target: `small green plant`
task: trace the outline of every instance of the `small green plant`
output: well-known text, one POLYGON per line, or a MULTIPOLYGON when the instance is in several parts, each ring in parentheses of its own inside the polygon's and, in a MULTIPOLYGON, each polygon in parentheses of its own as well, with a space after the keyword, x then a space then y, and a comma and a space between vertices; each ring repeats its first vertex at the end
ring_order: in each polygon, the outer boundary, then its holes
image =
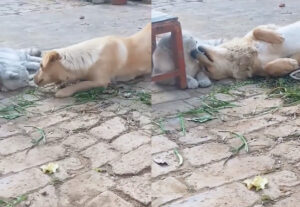
POLYGON ((189 121, 192 121, 202 123, 209 121, 213 119, 217 118, 219 112, 223 109, 236 107, 237 105, 230 103, 232 102, 220 100, 215 97, 213 93, 203 98, 205 99, 201 100, 201 106, 191 110, 184 112, 180 114, 181 116, 190 117, 189 121))
POLYGON ((274 97, 283 99, 284 105, 285 106, 295 105, 300 103, 300 92, 299 81, 297 81, 289 77, 282 77, 284 78, 266 80, 263 86, 271 89, 268 94, 270 98, 274 97))
POLYGON ((118 93, 118 89, 114 88, 108 88, 101 87, 97 88, 94 88, 86 91, 78 92, 72 96, 75 98, 75 103, 83 104, 84 103, 91 102, 95 102, 97 101, 107 99, 105 98, 116 96, 118 93))
POLYGON ((147 92, 143 92, 145 91, 141 92, 138 92, 137 95, 138 96, 140 101, 146 105, 149 105, 150 107, 151 103, 151 94, 147 92))
POLYGON ((27 111, 26 110, 27 108, 35 106, 37 100, 26 100, 23 95, 16 97, 16 99, 11 101, 10 105, 0 107, 0 118, 3 118, 8 120, 12 120, 22 116, 26 115, 27 111))
POLYGON ((28 199, 29 198, 25 195, 23 195, 16 197, 9 201, 0 200, 0 206, 3 207, 15 207, 22 202, 28 199))

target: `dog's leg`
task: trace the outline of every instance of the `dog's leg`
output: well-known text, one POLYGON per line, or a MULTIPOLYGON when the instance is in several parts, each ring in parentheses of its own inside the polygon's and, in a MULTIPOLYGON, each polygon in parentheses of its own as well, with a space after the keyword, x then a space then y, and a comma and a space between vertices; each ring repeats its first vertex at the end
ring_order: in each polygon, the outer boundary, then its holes
POLYGON ((279 44, 283 43, 284 39, 281 35, 274 30, 263 28, 257 28, 253 30, 253 35, 256 40, 258 40, 273 44, 279 44))
POLYGON ((276 76, 274 77, 282 76, 286 75, 295 70, 299 68, 299 64, 297 60, 290 58, 280 58, 266 64, 266 65, 264 68, 265 71, 271 76, 276 76))
POLYGON ((77 92, 82 91, 84 91, 92 88, 101 87, 107 87, 108 83, 108 81, 83 81, 78 83, 67 87, 59 90, 56 92, 55 96, 59 98, 68 97, 72 95, 77 92))

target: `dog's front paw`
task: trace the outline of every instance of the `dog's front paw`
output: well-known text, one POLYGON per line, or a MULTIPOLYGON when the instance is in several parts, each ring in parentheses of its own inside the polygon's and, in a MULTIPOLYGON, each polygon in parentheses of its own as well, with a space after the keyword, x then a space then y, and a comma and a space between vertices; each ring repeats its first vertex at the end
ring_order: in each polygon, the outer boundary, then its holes
POLYGON ((63 98, 72 96, 73 94, 74 93, 68 90, 62 89, 58 90, 55 94, 55 97, 59 98, 63 98))
POLYGON ((297 60, 293 59, 291 59, 290 58, 289 63, 293 69, 298 69, 299 68, 299 64, 297 60))
POLYGON ((273 40, 275 44, 279 44, 283 43, 285 39, 284 38, 284 37, 279 34, 277 34, 274 39, 275 40, 273 40))

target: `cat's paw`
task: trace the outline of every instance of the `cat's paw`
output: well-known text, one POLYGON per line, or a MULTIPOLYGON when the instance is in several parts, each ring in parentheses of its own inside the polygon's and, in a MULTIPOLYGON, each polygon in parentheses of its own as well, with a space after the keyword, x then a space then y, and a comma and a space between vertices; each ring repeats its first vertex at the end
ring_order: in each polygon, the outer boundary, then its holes
POLYGON ((187 86, 189 89, 193 89, 198 88, 198 81, 195 79, 189 76, 187 76, 187 86))

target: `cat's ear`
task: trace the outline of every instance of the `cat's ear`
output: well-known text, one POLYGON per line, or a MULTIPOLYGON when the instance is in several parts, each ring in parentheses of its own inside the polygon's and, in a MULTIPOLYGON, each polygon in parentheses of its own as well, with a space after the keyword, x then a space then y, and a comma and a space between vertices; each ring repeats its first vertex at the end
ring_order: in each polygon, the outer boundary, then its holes
POLYGON ((41 69, 44 70, 48 68, 48 66, 54 62, 60 60, 58 59, 62 59, 61 58, 58 52, 54 51, 49 51, 51 52, 48 52, 44 55, 42 60, 41 69))

